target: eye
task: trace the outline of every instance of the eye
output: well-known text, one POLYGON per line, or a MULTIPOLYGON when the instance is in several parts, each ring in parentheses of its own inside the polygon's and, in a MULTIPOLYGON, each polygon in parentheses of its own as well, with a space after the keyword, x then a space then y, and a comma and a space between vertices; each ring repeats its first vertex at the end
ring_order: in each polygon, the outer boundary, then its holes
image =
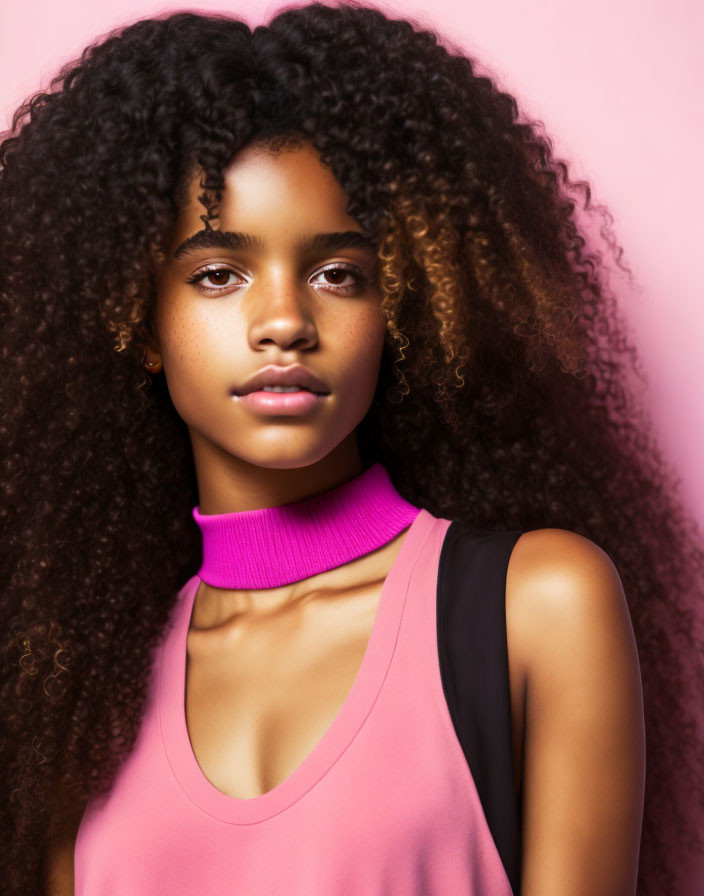
POLYGON ((314 274, 310 281, 311 285, 320 286, 327 290, 344 294, 350 294, 356 291, 360 291, 369 281, 361 270, 350 265, 339 263, 334 263, 323 268, 314 274), (314 283, 313 278, 323 277, 322 282, 314 283))
POLYGON ((190 284, 194 284, 199 291, 211 295, 220 292, 226 292, 236 285, 236 279, 244 279, 235 272, 227 268, 218 266, 212 266, 198 271, 186 281, 190 284), (229 279, 234 277, 234 281, 229 279))

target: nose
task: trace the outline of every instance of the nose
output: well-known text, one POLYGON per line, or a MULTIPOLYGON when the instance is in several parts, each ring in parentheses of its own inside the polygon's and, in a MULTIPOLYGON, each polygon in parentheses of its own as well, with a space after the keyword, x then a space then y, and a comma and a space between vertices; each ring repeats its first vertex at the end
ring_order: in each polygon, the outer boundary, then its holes
POLYGON ((281 274, 259 284, 256 295, 249 296, 252 302, 252 314, 249 332, 250 345, 254 348, 273 341, 282 349, 312 347, 317 341, 317 331, 314 320, 310 297, 306 295, 306 286, 300 283, 292 276, 281 274))

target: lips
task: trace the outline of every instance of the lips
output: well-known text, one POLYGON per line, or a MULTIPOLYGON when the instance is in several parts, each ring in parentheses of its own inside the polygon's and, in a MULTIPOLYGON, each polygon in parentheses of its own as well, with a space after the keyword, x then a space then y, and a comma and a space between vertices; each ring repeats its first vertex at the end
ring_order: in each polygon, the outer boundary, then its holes
POLYGON ((256 391, 237 397, 238 401, 250 410, 265 416, 285 417, 299 417, 307 414, 322 405, 328 395, 311 392, 305 388, 289 393, 281 393, 262 391, 256 391))
MULTIPOLYGON (((318 394, 329 394, 329 390, 326 384, 318 377, 301 365, 296 364, 285 367, 270 365, 261 369, 246 381, 241 388, 235 390, 234 394, 241 396, 260 390, 265 386, 279 385, 284 386, 299 386, 311 392, 318 394)), ((284 393, 270 393, 274 394, 286 394, 284 393)))

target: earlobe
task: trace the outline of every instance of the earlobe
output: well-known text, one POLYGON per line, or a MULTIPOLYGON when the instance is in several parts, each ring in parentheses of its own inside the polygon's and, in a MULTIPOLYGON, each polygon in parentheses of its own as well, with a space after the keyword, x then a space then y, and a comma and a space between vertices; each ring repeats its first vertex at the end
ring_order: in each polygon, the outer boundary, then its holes
POLYGON ((162 360, 161 355, 157 348, 151 343, 142 346, 144 355, 143 364, 148 371, 152 373, 157 373, 161 371, 162 367, 162 360))

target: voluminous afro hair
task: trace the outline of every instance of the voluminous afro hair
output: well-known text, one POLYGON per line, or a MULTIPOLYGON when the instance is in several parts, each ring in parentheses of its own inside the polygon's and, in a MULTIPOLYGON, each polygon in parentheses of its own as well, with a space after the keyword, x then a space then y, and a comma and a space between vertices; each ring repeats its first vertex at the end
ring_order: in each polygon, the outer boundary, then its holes
POLYGON ((142 362, 155 302, 154 272, 192 176, 201 173, 204 228, 216 219, 225 166, 252 140, 275 147, 302 140, 312 142, 350 197, 348 210, 376 241, 388 329, 377 393, 357 435, 364 464, 381 459, 404 497, 433 513, 489 529, 559 527, 582 533, 607 551, 621 575, 639 646, 645 696, 648 762, 639 893, 679 893, 677 875, 686 865, 685 807, 702 823, 702 769, 692 704, 703 697, 701 631, 690 602, 703 594, 704 558, 700 536, 633 392, 639 359, 620 321, 601 253, 579 222, 578 214, 601 214, 604 243, 621 264, 606 210, 592 205, 589 185, 571 180, 539 123, 521 119, 515 102, 462 53, 432 32, 361 5, 311 5, 282 12, 255 30, 229 17, 183 13, 138 22, 90 47, 18 110, 0 145, 0 327, 4 384, 0 397, 0 514, 3 635, 0 862, 7 894, 41 893, 41 855, 92 794, 107 791, 139 728, 153 652, 181 586, 200 566, 200 534, 190 514, 198 496, 187 430, 170 401, 163 374, 147 379, 142 362))

